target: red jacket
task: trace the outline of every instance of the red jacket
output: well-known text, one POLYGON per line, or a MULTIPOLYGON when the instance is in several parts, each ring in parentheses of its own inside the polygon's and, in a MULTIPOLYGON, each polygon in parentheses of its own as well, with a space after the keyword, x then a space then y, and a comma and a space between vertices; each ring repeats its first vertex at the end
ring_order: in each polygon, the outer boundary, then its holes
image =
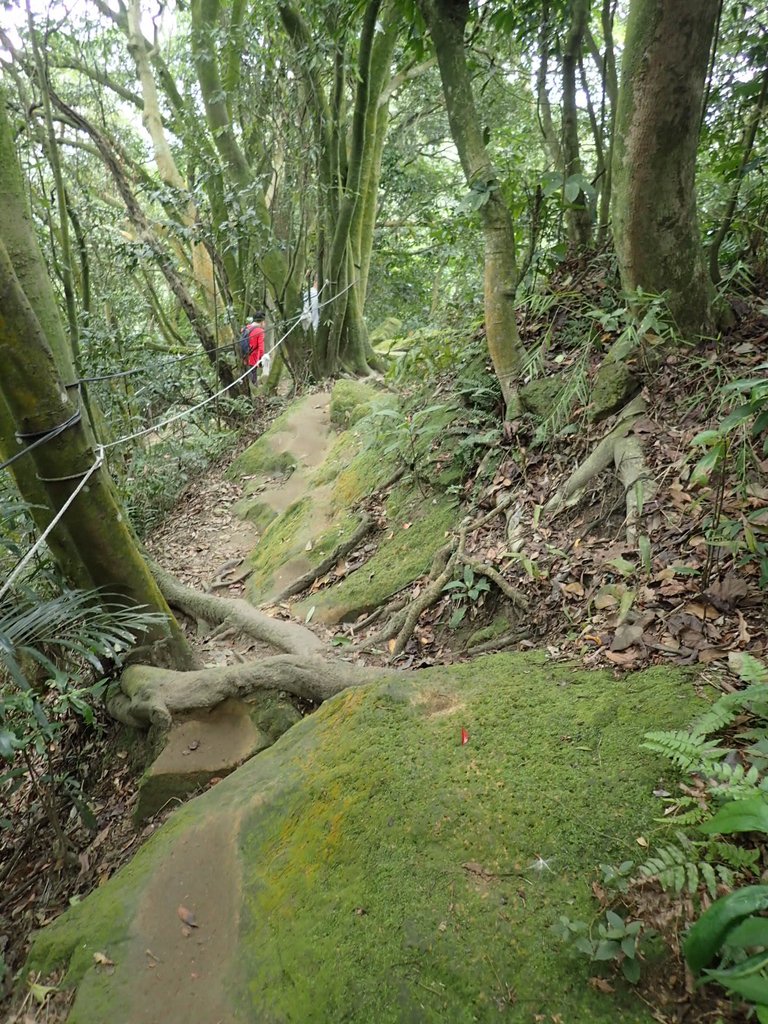
POLYGON ((248 366, 256 366, 264 353, 265 335, 265 329, 253 323, 250 328, 248 337, 249 343, 249 352, 246 360, 248 366))

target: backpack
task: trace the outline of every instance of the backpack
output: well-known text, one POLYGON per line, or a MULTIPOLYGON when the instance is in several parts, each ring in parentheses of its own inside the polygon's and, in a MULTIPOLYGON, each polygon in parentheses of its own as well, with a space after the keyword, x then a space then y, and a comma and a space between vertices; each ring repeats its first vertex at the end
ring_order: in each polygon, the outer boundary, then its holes
POLYGON ((250 341, 251 331, 254 325, 252 324, 248 324, 242 329, 240 337, 240 346, 242 357, 245 358, 249 355, 250 349, 250 341))

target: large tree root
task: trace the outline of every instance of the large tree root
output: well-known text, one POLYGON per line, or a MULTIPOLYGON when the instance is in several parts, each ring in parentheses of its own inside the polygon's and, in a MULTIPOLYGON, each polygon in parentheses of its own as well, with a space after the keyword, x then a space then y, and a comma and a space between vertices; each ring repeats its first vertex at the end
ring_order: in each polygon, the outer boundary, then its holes
POLYGON ((202 619, 211 624, 233 629, 270 645, 289 654, 308 655, 316 654, 325 649, 324 643, 306 627, 291 621, 275 619, 256 609, 243 599, 222 597, 211 594, 204 594, 182 584, 154 562, 150 562, 150 567, 163 595, 171 606, 198 620, 202 619))
MULTIPOLYGON (((644 506, 656 493, 657 487, 646 464, 640 439, 631 432, 635 423, 646 411, 645 401, 640 395, 624 406, 614 427, 598 444, 588 458, 577 467, 544 506, 543 515, 550 522, 567 508, 577 505, 584 495, 589 484, 612 464, 626 493, 626 533, 628 546, 634 547, 637 542, 638 525, 644 506)), ((524 526, 520 513, 507 516, 507 539, 511 550, 519 552, 524 545, 524 526)))
POLYGON ((616 425, 600 442, 588 458, 576 468, 564 483, 547 502, 543 511, 550 521, 566 508, 578 503, 589 483, 609 466, 614 460, 617 443, 625 438, 636 420, 645 413, 646 406, 644 401, 639 395, 623 409, 616 425))
POLYGON ((391 657, 395 658, 402 654, 423 612, 436 603, 443 594, 446 585, 453 577, 456 565, 460 563, 469 566, 476 574, 483 575, 490 579, 519 610, 528 609, 528 601, 520 591, 513 587, 492 567, 467 555, 465 549, 468 534, 482 528, 507 508, 511 501, 511 497, 506 497, 491 510, 476 521, 465 520, 459 530, 458 535, 437 551, 434 557, 428 582, 419 595, 392 616, 383 629, 360 645, 357 650, 365 650, 393 640, 390 649, 391 657))
POLYGON ((342 661, 332 662, 316 656, 276 655, 252 664, 209 668, 185 672, 160 669, 143 665, 130 665, 122 675, 119 687, 108 699, 108 711, 118 721, 136 728, 152 728, 162 733, 169 728, 175 714, 213 707, 230 697, 245 699, 262 690, 285 691, 303 699, 320 703, 348 688, 367 684, 390 674, 392 670, 352 665, 342 661))
POLYGON ((365 514, 361 522, 349 539, 340 544, 324 559, 315 567, 290 584, 276 597, 269 601, 269 605, 275 605, 292 596, 300 594, 335 566, 340 559, 355 549, 368 534, 374 526, 373 520, 365 514))

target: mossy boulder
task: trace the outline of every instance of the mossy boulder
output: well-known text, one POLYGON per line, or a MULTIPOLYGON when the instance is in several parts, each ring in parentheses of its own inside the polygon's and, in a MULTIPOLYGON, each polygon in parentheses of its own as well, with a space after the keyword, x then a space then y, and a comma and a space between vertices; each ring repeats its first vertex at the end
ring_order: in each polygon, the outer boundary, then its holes
POLYGON ((370 384, 360 380, 350 379, 343 379, 336 382, 331 393, 330 415, 331 423, 339 429, 346 429, 371 412, 372 404, 383 395, 381 391, 370 384))
POLYGON ((598 422, 618 411, 640 390, 640 382, 630 368, 623 362, 604 361, 599 369, 590 393, 589 417, 594 422, 598 422))
POLYGON ((519 396, 523 408, 537 419, 545 419, 550 414, 565 382, 558 376, 535 379, 520 389, 519 396))
POLYGON ((375 346, 386 341, 399 338, 402 333, 403 326, 403 322, 399 319, 393 316, 388 316, 369 333, 369 339, 371 344, 375 346))
POLYGON ((233 512, 239 519, 253 524, 259 532, 263 533, 267 526, 276 518, 278 513, 268 503, 256 497, 245 497, 236 502, 233 506, 233 512))
POLYGON ((123 870, 35 937, 25 971, 66 968, 64 984, 78 987, 68 1024, 219 1021, 235 1024, 348 1021, 352 1024, 467 1024, 471 1022, 557 1020, 574 1024, 651 1024, 651 1012, 620 979, 613 994, 603 995, 587 982, 596 968, 567 954, 549 929, 560 914, 590 921, 596 914, 589 887, 597 865, 625 859, 637 836, 657 827, 659 803, 651 794, 665 765, 640 746, 644 732, 657 726, 682 727, 698 712, 698 702, 686 677, 664 668, 622 677, 560 664, 532 655, 503 655, 399 677, 341 694, 216 786, 178 810, 123 870))
POLYGON ((296 458, 291 452, 274 449, 274 427, 261 436, 235 459, 228 470, 228 476, 235 478, 240 478, 248 476, 267 476, 280 474, 294 469, 297 464, 296 458))

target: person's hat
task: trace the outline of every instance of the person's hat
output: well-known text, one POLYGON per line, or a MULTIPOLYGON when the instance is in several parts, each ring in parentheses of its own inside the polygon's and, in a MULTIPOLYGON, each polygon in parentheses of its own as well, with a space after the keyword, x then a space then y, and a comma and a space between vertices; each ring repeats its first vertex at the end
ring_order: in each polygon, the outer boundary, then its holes
POLYGON ((266 319, 266 315, 264 311, 258 311, 255 315, 255 321, 257 322, 262 321, 266 319))

